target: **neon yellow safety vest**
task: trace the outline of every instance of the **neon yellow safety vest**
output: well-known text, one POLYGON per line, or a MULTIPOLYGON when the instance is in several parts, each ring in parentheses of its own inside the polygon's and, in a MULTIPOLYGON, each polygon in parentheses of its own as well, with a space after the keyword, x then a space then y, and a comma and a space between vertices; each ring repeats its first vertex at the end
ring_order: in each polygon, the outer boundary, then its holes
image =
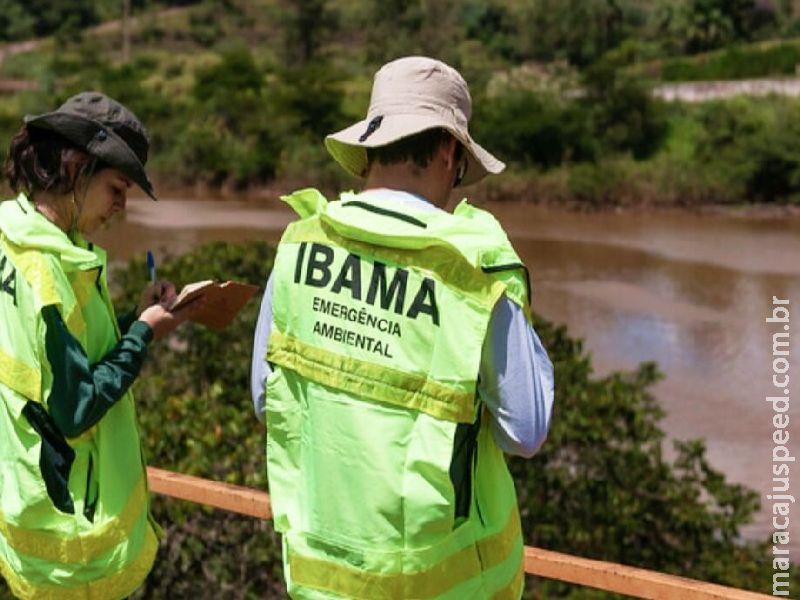
POLYGON ((269 483, 276 529, 283 534, 285 573, 289 594, 298 598, 520 598, 523 585, 523 543, 514 487, 503 455, 493 439, 489 416, 476 394, 482 346, 493 307, 504 292, 529 314, 526 273, 500 225, 490 214, 462 202, 453 214, 412 210, 365 194, 346 194, 331 204, 316 190, 303 190, 284 198, 302 216, 285 231, 274 263, 273 326, 266 358, 274 368, 266 383, 267 454, 269 483))
POLYGON ((70 333, 79 340, 91 362, 98 361, 120 338, 113 309, 108 299, 105 252, 75 244, 59 229, 36 211, 23 194, 17 198, 0 204, 0 410, 0 571, 15 595, 25 599, 113 599, 126 597, 142 583, 153 563, 158 543, 150 518, 146 474, 141 453, 133 398, 129 392, 115 404, 94 427, 75 439, 64 439, 55 427, 48 434, 74 458, 68 470, 66 492, 72 511, 58 509, 49 493, 42 472, 43 439, 26 416, 34 404, 47 408, 53 376, 45 351, 45 326, 41 313, 44 306, 56 305, 70 333))

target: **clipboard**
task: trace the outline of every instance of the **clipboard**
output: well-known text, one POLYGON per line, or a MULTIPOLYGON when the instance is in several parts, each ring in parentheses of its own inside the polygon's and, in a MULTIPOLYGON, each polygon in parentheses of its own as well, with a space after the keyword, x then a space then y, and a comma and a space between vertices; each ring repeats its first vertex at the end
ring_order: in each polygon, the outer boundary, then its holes
POLYGON ((212 280, 205 280, 188 284, 184 286, 170 309, 172 311, 185 307, 200 298, 204 298, 205 305, 191 320, 201 324, 211 330, 218 331, 227 327, 258 289, 258 286, 234 281, 216 282, 212 280))

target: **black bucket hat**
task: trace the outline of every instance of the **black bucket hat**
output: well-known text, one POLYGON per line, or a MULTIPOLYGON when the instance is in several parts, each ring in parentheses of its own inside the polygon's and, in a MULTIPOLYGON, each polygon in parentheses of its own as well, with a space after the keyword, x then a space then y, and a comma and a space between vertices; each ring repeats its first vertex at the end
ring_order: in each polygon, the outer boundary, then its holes
POLYGON ((87 91, 71 97, 55 111, 39 115, 28 115, 24 118, 25 126, 51 130, 61 135, 91 155, 103 161, 126 175, 154 200, 157 200, 153 187, 144 169, 150 144, 148 134, 142 123, 130 110, 111 98, 99 92, 87 91))

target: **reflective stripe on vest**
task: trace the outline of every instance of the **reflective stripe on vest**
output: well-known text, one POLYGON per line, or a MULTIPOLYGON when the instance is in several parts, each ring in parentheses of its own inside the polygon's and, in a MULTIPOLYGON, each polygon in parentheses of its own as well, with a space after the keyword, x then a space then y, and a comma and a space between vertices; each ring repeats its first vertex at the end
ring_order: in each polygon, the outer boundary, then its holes
POLYGON ((369 362, 335 354, 275 331, 270 338, 268 360, 294 371, 303 377, 368 398, 423 412, 435 417, 456 422, 471 422, 474 418, 474 391, 460 393, 427 378, 414 376, 369 362))
POLYGON ((20 361, 0 350, 0 382, 19 394, 24 397, 38 403, 41 403, 41 373, 25 363, 20 361))
POLYGON ((4 253, 20 271, 33 290, 40 303, 39 310, 41 306, 60 305, 63 319, 68 329, 76 338, 81 339, 85 332, 86 326, 78 300, 74 296, 74 290, 68 295, 59 294, 59 285, 55 280, 47 260, 41 252, 26 250, 20 248, 6 239, 0 238, 0 252, 4 253))
POLYGON ((4 561, 0 560, 0 572, 16 596, 22 600, 80 600, 106 598, 126 598, 135 591, 151 570, 154 556, 158 549, 158 539, 152 529, 148 528, 145 532, 144 542, 135 560, 128 564, 125 569, 102 578, 84 582, 74 580, 75 587, 70 587, 62 583, 57 585, 45 584, 35 585, 22 578, 7 565, 4 561))
POLYGON ((106 522, 101 526, 75 537, 67 538, 54 533, 20 528, 10 523, 0 513, 0 533, 15 550, 30 557, 62 564, 71 563, 71 557, 80 556, 99 557, 127 539, 140 519, 147 516, 148 496, 145 478, 141 477, 122 512, 115 518, 106 522))
MULTIPOLYGON (((288 562, 293 583, 298 585, 331 592, 348 597, 369 600, 387 598, 434 598, 443 594, 461 583, 480 576, 482 572, 492 569, 514 552, 521 551, 520 523, 518 510, 512 510, 507 523, 502 531, 484 538, 422 571, 408 572, 369 572, 330 560, 323 560, 303 556, 289 547, 288 562)), ((510 580, 504 589, 514 588, 519 584, 510 580)), ((523 571, 514 571, 514 579, 523 571)))

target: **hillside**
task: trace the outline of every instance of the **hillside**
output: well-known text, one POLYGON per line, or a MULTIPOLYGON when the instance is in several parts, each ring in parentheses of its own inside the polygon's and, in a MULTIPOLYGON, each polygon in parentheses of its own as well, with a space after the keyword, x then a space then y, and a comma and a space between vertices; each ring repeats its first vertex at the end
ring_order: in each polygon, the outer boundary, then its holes
POLYGON ((473 131, 481 142, 512 165, 506 174, 475 189, 476 197, 517 198, 595 208, 613 205, 705 206, 709 204, 796 203, 800 189, 800 150, 792 133, 800 124, 796 101, 784 98, 753 101, 734 99, 703 106, 666 105, 650 96, 653 81, 791 75, 800 53, 798 41, 785 38, 800 29, 793 6, 761 1, 686 0, 678 3, 617 0, 511 2, 506 0, 423 3, 419 0, 208 0, 176 6, 134 4, 130 28, 130 56, 125 60, 121 23, 109 0, 82 0, 87 27, 76 27, 74 15, 49 37, 26 42, 10 41, 0 51, 0 131, 9 140, 24 113, 41 112, 83 88, 101 89, 130 105, 149 127, 153 139, 152 170, 166 189, 200 185, 235 190, 311 183, 331 189, 353 184, 328 159, 321 143, 323 136, 360 118, 367 104, 372 73, 385 59, 420 52, 440 57, 460 69, 470 84, 475 106, 473 131))

